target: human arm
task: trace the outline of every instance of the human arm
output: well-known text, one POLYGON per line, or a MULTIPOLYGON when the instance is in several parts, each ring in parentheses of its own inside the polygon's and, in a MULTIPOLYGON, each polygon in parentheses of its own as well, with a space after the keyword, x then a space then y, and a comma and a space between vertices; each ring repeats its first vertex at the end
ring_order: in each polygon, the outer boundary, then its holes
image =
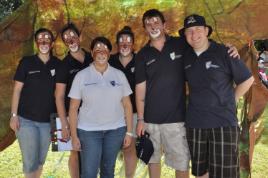
POLYGON ((56 83, 55 97, 56 101, 57 112, 61 122, 62 128, 62 138, 66 140, 68 140, 70 136, 70 132, 69 127, 70 129, 69 123, 67 119, 67 115, 65 107, 65 100, 66 84, 62 83, 56 83))
POLYGON ((239 98, 245 94, 249 89, 253 83, 254 82, 254 78, 252 75, 251 77, 239 84, 235 87, 235 98, 236 102, 237 102, 239 98))
MULTIPOLYGON (((15 81, 14 85, 12 98, 11 105, 11 113, 17 114, 19 101, 21 92, 22 89, 24 84, 23 82, 15 81)), ((14 116, 11 116, 10 121, 10 126, 13 131, 16 132, 19 130, 20 125, 18 117, 18 115, 14 116)))
POLYGON ((226 46, 228 49, 228 53, 230 57, 240 59, 240 56, 236 47, 229 43, 227 43, 226 46))
POLYGON ((73 150, 78 151, 82 150, 81 149, 81 146, 80 141, 77 134, 77 127, 78 115, 78 111, 81 101, 80 99, 75 99, 71 98, 70 102, 69 113, 69 120, 71 135, 72 140, 72 144, 73 150))
POLYGON ((143 81, 143 82, 136 84, 136 89, 135 87, 136 93, 136 103, 137 111, 138 121, 137 125, 136 132, 139 137, 142 135, 144 135, 145 128, 144 127, 144 108, 145 104, 144 103, 145 99, 146 87, 146 81, 143 81))
POLYGON ((132 138, 130 137, 134 136, 130 134, 134 134, 132 132, 133 114, 132 109, 132 105, 130 99, 130 97, 128 96, 126 96, 122 98, 122 102, 124 110, 126 123, 127 127, 127 132, 125 136, 124 141, 123 148, 127 148, 131 143, 132 138))

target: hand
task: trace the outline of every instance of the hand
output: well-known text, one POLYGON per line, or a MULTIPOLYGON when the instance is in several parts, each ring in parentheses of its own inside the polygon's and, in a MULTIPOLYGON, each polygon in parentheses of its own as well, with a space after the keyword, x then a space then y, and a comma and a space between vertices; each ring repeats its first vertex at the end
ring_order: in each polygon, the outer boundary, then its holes
POLYGON ((229 49, 228 48, 228 53, 230 56, 231 57, 240 59, 240 56, 236 47, 229 43, 226 44, 226 45, 229 49))
POLYGON ((81 151, 81 146, 80 141, 78 137, 72 137, 71 141, 72 139, 72 146, 74 151, 81 151))
POLYGON ((136 129, 136 133, 140 138, 143 134, 144 136, 145 129, 144 125, 144 121, 142 120, 138 120, 137 126, 136 129))
POLYGON ((132 139, 132 137, 128 135, 125 135, 124 142, 123 143, 123 147, 124 149, 130 146, 132 139))
POLYGON ((19 129, 20 125, 18 116, 13 116, 15 117, 11 117, 10 120, 10 128, 16 133, 19 129))
POLYGON ((70 138, 70 133, 69 124, 65 123, 67 124, 62 124, 62 132, 61 130, 62 139, 66 140, 67 142, 70 138))

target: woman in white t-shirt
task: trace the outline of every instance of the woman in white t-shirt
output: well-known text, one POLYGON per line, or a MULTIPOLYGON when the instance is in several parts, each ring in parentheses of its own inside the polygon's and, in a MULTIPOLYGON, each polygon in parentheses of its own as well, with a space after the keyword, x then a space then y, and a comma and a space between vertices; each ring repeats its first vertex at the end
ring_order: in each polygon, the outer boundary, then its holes
POLYGON ((113 178, 116 158, 121 146, 127 147, 131 144, 132 128, 132 108, 129 96, 132 92, 125 76, 121 71, 109 66, 108 61, 112 47, 110 41, 104 37, 96 37, 91 44, 91 51, 94 62, 91 65, 78 73, 73 81, 69 96, 71 98, 69 114, 72 143, 73 149, 81 152, 81 178, 96 178, 100 168, 100 177, 113 178))

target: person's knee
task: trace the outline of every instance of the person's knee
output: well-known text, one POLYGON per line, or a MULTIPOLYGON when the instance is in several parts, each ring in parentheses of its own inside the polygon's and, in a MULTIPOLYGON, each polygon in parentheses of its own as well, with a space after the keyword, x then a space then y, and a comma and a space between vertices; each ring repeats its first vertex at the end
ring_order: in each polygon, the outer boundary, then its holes
POLYGON ((114 175, 114 166, 116 165, 112 164, 102 164, 101 166, 100 173, 101 177, 113 177, 114 175))
POLYGON ((75 151, 71 151, 70 154, 69 159, 71 160, 78 161, 78 152, 75 151))
POLYGON ((131 157, 136 156, 136 149, 134 144, 133 146, 131 142, 131 145, 129 147, 122 150, 124 155, 124 157, 131 157))

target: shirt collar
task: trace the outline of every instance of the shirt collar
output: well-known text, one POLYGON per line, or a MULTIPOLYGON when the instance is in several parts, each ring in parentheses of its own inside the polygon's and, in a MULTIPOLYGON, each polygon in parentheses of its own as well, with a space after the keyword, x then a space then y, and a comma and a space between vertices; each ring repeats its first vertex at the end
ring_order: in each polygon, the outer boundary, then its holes
MULTIPOLYGON (((165 43, 171 39, 171 35, 170 37, 168 34, 165 34, 165 43)), ((145 46, 148 47, 152 47, 150 44, 151 40, 148 40, 148 41, 145 46)))
MULTIPOLYGON (((89 67, 90 70, 95 73, 98 74, 103 75, 98 71, 97 71, 95 67, 93 62, 92 62, 89 67)), ((110 68, 111 68, 110 64, 108 62, 108 66, 106 70, 104 71, 103 76, 110 72, 110 68)))

